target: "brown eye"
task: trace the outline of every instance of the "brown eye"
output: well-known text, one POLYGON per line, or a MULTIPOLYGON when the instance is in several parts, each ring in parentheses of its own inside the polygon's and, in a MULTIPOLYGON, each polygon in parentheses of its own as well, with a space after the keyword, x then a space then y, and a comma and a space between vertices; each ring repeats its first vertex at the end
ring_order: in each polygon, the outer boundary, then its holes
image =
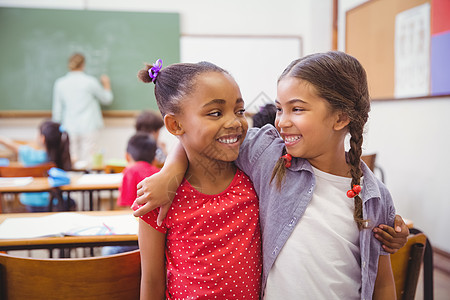
POLYGON ((208 116, 217 117, 221 116, 222 115, 221 112, 217 111, 216 112, 212 112, 208 114, 208 116))
POLYGON ((242 110, 238 110, 236 114, 242 116, 245 114, 245 109, 240 109, 242 110))

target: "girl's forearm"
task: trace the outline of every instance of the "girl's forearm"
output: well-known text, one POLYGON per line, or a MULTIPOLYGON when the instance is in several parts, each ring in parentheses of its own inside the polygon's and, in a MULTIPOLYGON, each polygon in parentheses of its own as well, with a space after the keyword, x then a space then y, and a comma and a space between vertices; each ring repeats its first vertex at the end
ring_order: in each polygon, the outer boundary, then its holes
POLYGON ((394 279, 389 255, 381 255, 379 258, 378 269, 373 296, 373 300, 396 300, 396 291, 394 279))
POLYGON ((9 138, 1 137, 0 138, 0 144, 1 144, 13 151, 16 155, 18 153, 19 145, 10 139, 9 138))
POLYGON ((179 142, 174 149, 169 154, 161 171, 151 176, 146 178, 139 183, 137 187, 137 198, 133 206, 138 205, 144 205, 134 211, 134 216, 142 216, 158 207, 165 207, 160 210, 160 216, 159 221, 162 221, 170 206, 177 190, 183 179, 188 166, 188 161, 184 149, 179 142))

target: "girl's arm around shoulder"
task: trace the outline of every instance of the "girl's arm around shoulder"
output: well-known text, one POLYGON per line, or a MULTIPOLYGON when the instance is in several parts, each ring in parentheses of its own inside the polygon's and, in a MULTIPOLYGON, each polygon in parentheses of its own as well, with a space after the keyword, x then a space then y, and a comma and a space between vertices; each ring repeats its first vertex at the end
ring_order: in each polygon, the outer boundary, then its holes
POLYGON ((375 284, 373 298, 375 300, 396 300, 396 292, 395 285, 390 259, 390 255, 380 255, 378 263, 378 270, 376 279, 375 284))
POLYGON ((373 229, 374 234, 376 239, 382 243, 382 247, 386 254, 387 253, 393 254, 395 253, 406 244, 408 235, 409 235, 409 230, 403 219, 400 215, 395 215, 395 209, 391 195, 388 190, 383 183, 379 180, 378 184, 380 188, 382 199, 386 208, 386 212, 388 216, 386 222, 383 224, 378 224, 378 226, 373 229))
POLYGON ((151 299, 165 299, 165 284, 166 280, 165 269, 165 260, 164 256, 165 250, 165 234, 158 231, 147 223, 140 219, 139 222, 139 231, 138 235, 139 239, 139 244, 141 259, 141 278, 140 299, 150 300, 151 299))
POLYGON ((156 208, 160 207, 157 223, 159 226, 161 224, 167 214, 177 190, 183 179, 188 166, 188 160, 184 149, 180 142, 176 147, 171 151, 167 157, 163 167, 159 172, 141 181, 137 186, 137 198, 132 207, 136 205, 144 205, 134 212, 134 217, 142 216, 156 208))
POLYGON ((382 243, 382 247, 384 251, 391 254, 395 253, 406 244, 409 234, 409 230, 403 219, 400 215, 395 215, 394 227, 384 224, 380 224, 376 227, 373 230, 376 239, 382 243))
POLYGON ((282 141, 280 136, 277 130, 273 125, 268 124, 260 128, 250 128, 247 133, 246 137, 239 149, 239 156, 235 162, 238 167, 248 175, 250 175, 251 169, 255 164, 255 163, 261 155, 273 142, 278 140, 282 141))

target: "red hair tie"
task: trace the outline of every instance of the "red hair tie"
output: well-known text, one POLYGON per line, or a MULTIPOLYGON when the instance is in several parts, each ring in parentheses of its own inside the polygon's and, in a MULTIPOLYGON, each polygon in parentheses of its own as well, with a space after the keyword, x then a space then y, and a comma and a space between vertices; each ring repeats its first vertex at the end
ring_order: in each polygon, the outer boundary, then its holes
POLYGON ((285 167, 288 168, 292 165, 291 164, 292 156, 290 154, 286 154, 280 157, 283 158, 285 161, 285 167))
POLYGON ((361 191, 361 186, 359 185, 353 185, 353 188, 352 189, 347 191, 347 195, 349 198, 353 198, 358 195, 361 191))

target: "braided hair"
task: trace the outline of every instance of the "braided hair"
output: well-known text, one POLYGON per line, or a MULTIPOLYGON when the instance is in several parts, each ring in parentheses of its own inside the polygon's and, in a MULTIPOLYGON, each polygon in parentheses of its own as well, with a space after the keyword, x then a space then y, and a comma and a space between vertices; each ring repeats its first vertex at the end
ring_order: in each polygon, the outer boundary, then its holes
MULTIPOLYGON (((364 125, 367 121, 370 108, 370 101, 366 73, 364 69, 357 59, 345 53, 337 51, 331 51, 329 52, 309 55, 294 61, 285 69, 279 78, 278 82, 286 77, 294 77, 308 82, 314 86, 319 97, 324 98, 330 105, 332 111, 341 111, 349 117, 348 131, 350 135, 350 147, 347 157, 347 163, 350 167, 350 173, 352 180, 350 189, 355 185, 360 185, 362 174, 360 163, 362 151, 364 125)), ((362 200, 358 194, 354 198, 354 217, 359 229, 364 228, 366 223, 363 219, 362 200)), ((271 182, 275 177, 279 188, 280 187, 285 174, 284 159, 280 158, 273 171, 271 182)))

